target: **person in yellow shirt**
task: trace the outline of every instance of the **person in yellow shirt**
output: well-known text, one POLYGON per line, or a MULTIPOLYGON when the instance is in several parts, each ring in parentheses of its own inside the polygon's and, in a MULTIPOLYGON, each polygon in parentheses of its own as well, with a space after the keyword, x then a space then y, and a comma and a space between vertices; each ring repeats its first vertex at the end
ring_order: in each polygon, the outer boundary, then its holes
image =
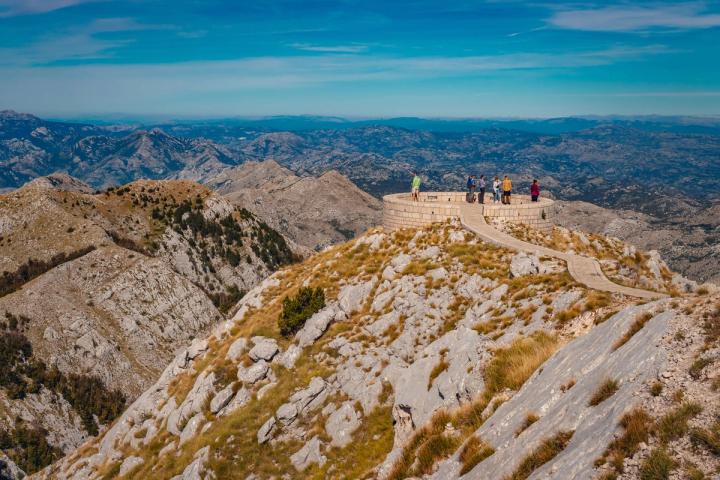
POLYGON ((505 174, 502 184, 502 188, 503 192, 502 201, 503 204, 511 204, 512 183, 508 176, 505 174))

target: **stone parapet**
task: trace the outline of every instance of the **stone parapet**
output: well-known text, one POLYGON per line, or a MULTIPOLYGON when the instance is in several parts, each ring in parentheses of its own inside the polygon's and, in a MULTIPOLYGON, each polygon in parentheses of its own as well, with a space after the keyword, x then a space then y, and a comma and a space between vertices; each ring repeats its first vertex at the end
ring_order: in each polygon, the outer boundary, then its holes
MULTIPOLYGON (((413 228, 420 227, 433 223, 459 218, 461 205, 466 203, 466 194, 462 192, 421 192, 418 202, 414 202, 409 193, 392 194, 384 196, 383 225, 388 228, 413 228)), ((486 194, 486 203, 474 205, 490 220, 497 219, 513 223, 527 225, 540 230, 549 230, 552 226, 552 219, 554 215, 554 201, 545 198, 533 203, 528 195, 513 195, 511 204, 492 203, 492 195, 486 194)))

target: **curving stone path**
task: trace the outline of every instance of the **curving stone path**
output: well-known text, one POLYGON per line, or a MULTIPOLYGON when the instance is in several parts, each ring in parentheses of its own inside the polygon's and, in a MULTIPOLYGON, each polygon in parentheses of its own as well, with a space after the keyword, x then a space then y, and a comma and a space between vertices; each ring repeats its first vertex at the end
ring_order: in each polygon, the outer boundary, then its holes
POLYGON ((667 295, 661 293, 623 286, 610 281, 603 273, 599 263, 596 259, 579 255, 566 253, 520 240, 496 229, 489 225, 485 220, 482 209, 475 205, 463 203, 460 207, 460 220, 463 227, 479 236, 483 240, 497 245, 542 256, 548 256, 565 261, 570 275, 577 281, 592 289, 647 299, 655 299, 667 297, 667 295))

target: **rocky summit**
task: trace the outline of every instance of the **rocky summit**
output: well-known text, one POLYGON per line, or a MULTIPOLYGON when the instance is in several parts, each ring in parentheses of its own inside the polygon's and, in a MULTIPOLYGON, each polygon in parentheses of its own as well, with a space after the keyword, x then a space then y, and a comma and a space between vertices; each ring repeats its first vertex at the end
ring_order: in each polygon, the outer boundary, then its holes
POLYGON ((70 452, 106 426, 157 379, 173 358, 182 350, 187 365, 208 348, 201 342, 189 346, 196 338, 204 338, 213 327, 233 314, 236 302, 276 268, 299 259, 307 253, 246 210, 239 209, 200 185, 186 181, 140 181, 120 187, 93 193, 88 186, 64 174, 36 180, 0 198, 0 375, 0 448, 21 468, 29 474, 70 452))
POLYGON ((213 189, 234 204, 247 209, 261 217, 271 226, 298 243, 313 249, 321 249, 330 245, 348 240, 380 223, 382 205, 378 199, 361 190, 344 176, 333 170, 324 173, 318 177, 310 176, 300 177, 270 159, 263 162, 247 162, 240 166, 226 169, 219 174, 203 181, 205 185, 213 189))
POLYGON ((82 479, 120 478, 197 479, 343 478, 424 479, 711 478, 719 472, 720 408, 717 399, 720 377, 720 294, 712 284, 672 291, 672 275, 664 264, 615 240, 608 241, 561 230, 547 236, 526 235, 525 240, 567 249, 590 249, 618 267, 618 280, 656 282, 645 287, 670 291, 674 295, 651 302, 590 290, 574 282, 561 261, 529 256, 485 243, 453 223, 412 230, 371 230, 354 240, 327 249, 269 276, 240 300, 232 317, 214 327, 210 334, 187 343, 152 384, 115 421, 68 456, 36 474, 35 478, 82 479))

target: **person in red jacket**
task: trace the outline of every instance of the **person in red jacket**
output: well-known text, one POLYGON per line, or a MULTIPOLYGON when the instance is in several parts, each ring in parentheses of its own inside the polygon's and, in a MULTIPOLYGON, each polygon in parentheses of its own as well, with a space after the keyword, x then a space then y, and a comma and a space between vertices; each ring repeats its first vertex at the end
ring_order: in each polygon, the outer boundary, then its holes
POLYGON ((540 194, 540 188, 537 179, 534 179, 530 189, 531 193, 531 198, 533 202, 537 202, 540 194))

